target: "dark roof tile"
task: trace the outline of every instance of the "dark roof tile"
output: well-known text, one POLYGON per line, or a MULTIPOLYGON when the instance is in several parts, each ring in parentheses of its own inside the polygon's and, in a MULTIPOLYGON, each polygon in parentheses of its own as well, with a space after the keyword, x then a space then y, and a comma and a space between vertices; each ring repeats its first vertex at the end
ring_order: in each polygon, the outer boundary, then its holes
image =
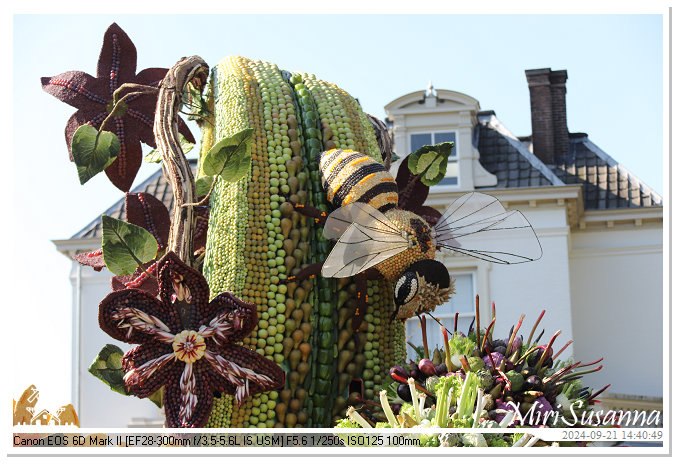
POLYGON ((498 183, 494 188, 527 187, 536 186, 580 184, 583 186, 583 197, 585 209, 604 209, 662 205, 662 198, 595 145, 588 138, 587 134, 575 133, 570 135, 568 154, 558 158, 553 165, 546 165, 526 149, 524 144, 510 133, 497 119, 493 112, 479 112, 479 123, 475 130, 478 136, 475 140, 480 154, 480 161, 485 169, 496 176, 498 183))
POLYGON ((568 155, 557 160, 557 165, 552 168, 553 172, 566 184, 582 184, 585 209, 603 209, 648 206, 657 206, 662 204, 662 198, 589 140, 585 134, 571 134, 568 155))
POLYGON ((496 176, 498 183, 493 188, 528 187, 546 185, 554 185, 553 180, 560 184, 558 179, 552 175, 552 180, 546 177, 550 174, 548 169, 542 165, 542 170, 535 166, 537 158, 528 152, 520 141, 516 140, 510 141, 508 133, 494 116, 485 113, 479 113, 479 123, 475 129, 478 133, 478 141, 477 148, 480 154, 480 162, 485 169, 496 176), (533 158, 532 162, 526 158, 526 154, 533 158))

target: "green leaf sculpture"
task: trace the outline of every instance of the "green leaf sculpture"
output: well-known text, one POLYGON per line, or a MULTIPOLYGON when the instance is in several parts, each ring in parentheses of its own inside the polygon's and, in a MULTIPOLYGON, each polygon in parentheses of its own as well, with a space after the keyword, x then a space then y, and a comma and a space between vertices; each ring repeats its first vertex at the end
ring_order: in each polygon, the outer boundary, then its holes
POLYGON ((118 138, 114 133, 106 131, 99 132, 93 126, 85 124, 80 126, 73 134, 71 148, 79 179, 81 185, 85 183, 97 174, 103 171, 114 162, 120 152, 120 144, 118 138))
POLYGON ((214 182, 214 176, 203 176, 196 179, 196 196, 199 197, 206 195, 209 192, 213 182, 214 182))
MULTIPOLYGON (((158 163, 162 162, 162 155, 158 149, 153 149, 146 154, 145 154, 143 158, 145 162, 152 163, 158 163)), ((182 150, 185 155, 193 149, 195 144, 190 142, 181 134, 179 134, 180 144, 182 150)))
POLYGON ((235 182, 247 174, 250 168, 251 162, 251 149, 254 129, 248 128, 232 136, 223 139, 212 147, 212 148, 206 155, 203 162, 203 170, 206 175, 210 176, 214 175, 219 176, 224 180, 228 182, 235 182))
POLYGON ((111 217, 106 215, 102 215, 102 241, 103 259, 108 269, 117 276, 133 274, 139 267, 155 258, 158 250, 158 244, 152 234, 143 228, 111 217))
POLYGON ((413 153, 408 158, 408 169, 415 175, 419 175, 421 182, 425 185, 430 187, 439 183, 445 177, 448 163, 448 158, 452 152, 453 142, 445 142, 435 145, 425 145, 413 153))
POLYGON ((97 356, 88 369, 89 372, 106 384, 114 391, 127 396, 128 393, 124 385, 124 372, 122 368, 122 359, 124 352, 118 347, 111 344, 106 344, 100 351, 97 356))
POLYGON ((158 408, 162 408, 163 406, 163 391, 164 387, 162 387, 157 390, 147 398, 152 401, 158 408))
MULTIPOLYGON (((107 344, 100 351, 97 356, 88 369, 89 372, 111 388, 111 390, 126 396, 130 396, 124 384, 124 377, 125 373, 122 367, 122 359, 125 353, 117 345, 107 344)), ((163 389, 162 387, 148 397, 158 408, 162 407, 162 399, 163 389)))

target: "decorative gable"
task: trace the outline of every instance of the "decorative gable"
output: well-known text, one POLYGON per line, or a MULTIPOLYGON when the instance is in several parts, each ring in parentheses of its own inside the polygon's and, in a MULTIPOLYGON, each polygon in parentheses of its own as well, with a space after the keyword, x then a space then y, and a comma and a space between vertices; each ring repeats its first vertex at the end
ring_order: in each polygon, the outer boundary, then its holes
POLYGON ((447 175, 439 186, 459 190, 472 190, 477 187, 496 186, 497 179, 483 168, 479 162, 479 153, 472 143, 472 138, 479 108, 479 102, 468 95, 448 90, 437 90, 430 84, 428 90, 414 92, 398 98, 385 106, 387 117, 393 135, 395 152, 403 158, 423 145, 452 141, 456 144, 449 160, 447 175))

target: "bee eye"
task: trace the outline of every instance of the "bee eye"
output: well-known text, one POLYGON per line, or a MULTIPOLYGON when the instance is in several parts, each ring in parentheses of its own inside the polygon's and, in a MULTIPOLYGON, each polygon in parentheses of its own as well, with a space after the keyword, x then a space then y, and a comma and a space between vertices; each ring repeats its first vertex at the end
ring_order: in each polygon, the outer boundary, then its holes
POLYGON ((410 302, 417 293, 418 287, 417 277, 415 273, 411 272, 406 272, 396 281, 394 288, 394 299, 397 305, 402 305, 410 302))

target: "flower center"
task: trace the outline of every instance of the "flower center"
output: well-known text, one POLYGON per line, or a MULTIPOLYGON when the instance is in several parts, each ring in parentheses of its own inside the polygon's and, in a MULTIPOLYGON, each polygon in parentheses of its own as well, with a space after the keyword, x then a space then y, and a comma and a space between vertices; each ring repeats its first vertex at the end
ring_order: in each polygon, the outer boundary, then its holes
POLYGON ((184 362, 189 363, 193 363, 203 357, 206 349, 206 345, 203 337, 196 332, 191 330, 184 330, 175 336, 172 345, 175 357, 184 362))

